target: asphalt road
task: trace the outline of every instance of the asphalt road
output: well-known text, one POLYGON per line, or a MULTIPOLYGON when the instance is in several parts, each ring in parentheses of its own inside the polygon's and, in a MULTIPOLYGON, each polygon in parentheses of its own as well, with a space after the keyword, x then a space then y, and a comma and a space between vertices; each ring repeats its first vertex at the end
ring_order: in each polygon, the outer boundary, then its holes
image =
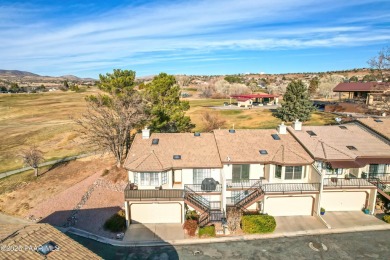
POLYGON ((390 259, 390 231, 373 231, 371 232, 360 232, 336 234, 312 236, 307 236, 284 238, 258 240, 234 242, 178 246, 140 247, 116 247, 107 245, 91 240, 73 235, 69 235, 74 239, 105 259, 151 259, 155 260, 162 259, 233 259, 311 259, 336 259, 340 260, 349 259, 390 259))

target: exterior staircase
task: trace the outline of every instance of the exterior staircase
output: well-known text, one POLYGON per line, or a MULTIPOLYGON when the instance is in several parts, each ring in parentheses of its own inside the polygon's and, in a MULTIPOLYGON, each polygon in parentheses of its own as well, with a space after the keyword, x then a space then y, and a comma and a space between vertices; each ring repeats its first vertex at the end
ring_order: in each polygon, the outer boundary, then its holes
POLYGON ((224 212, 223 212, 219 209, 211 209, 210 202, 202 196, 197 193, 189 187, 185 187, 184 192, 184 199, 186 203, 199 212, 201 212, 198 222, 199 222, 199 226, 203 227, 204 226, 212 222, 221 222, 223 217, 224 217, 224 212))
POLYGON ((378 193, 379 193, 388 200, 390 201, 390 195, 388 194, 384 191, 386 188, 386 184, 383 182, 378 178, 371 178, 367 180, 378 188, 377 189, 378 193))
POLYGON ((261 187, 262 182, 259 180, 246 190, 243 191, 234 198, 234 206, 238 209, 242 210, 243 211, 247 211, 247 207, 260 200, 264 197, 264 192, 261 187))

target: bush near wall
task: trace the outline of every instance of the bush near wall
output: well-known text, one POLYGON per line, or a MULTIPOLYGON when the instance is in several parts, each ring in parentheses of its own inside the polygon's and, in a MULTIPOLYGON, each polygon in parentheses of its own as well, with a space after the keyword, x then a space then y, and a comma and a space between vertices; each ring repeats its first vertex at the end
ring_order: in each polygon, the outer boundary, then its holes
POLYGON ((383 218, 384 221, 388 223, 390 223, 390 215, 385 215, 383 218))
POLYGON ((195 233, 197 229, 198 225, 197 220, 186 220, 183 226, 183 230, 184 229, 186 230, 188 235, 193 236, 195 236, 195 233))
POLYGON ((216 226, 212 225, 210 226, 206 226, 199 229, 199 237, 214 237, 216 236, 215 227, 216 226))
POLYGON ((256 233, 270 233, 274 231, 276 227, 276 222, 273 216, 265 215, 244 215, 241 220, 242 228, 243 232, 251 234, 256 233))
POLYGON ((124 210, 120 210, 112 216, 106 221, 104 225, 104 229, 108 230, 112 232, 121 232, 125 230, 126 228, 126 223, 125 212, 124 210))

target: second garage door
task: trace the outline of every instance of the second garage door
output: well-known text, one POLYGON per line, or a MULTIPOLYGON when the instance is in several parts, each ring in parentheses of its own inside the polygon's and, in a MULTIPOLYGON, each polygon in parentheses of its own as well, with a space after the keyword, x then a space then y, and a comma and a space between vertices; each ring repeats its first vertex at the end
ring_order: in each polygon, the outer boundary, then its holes
POLYGON ((321 207, 325 208, 325 210, 330 211, 360 211, 365 206, 366 198, 366 192, 323 192, 321 202, 321 207))
POLYGON ((150 203, 146 204, 132 204, 130 208, 131 222, 132 224, 139 223, 181 223, 182 216, 181 215, 182 213, 181 204, 177 203, 150 203))
POLYGON ((269 197, 265 199, 264 204, 264 213, 274 216, 283 216, 306 215, 312 215, 313 198, 308 196, 309 197, 269 197))

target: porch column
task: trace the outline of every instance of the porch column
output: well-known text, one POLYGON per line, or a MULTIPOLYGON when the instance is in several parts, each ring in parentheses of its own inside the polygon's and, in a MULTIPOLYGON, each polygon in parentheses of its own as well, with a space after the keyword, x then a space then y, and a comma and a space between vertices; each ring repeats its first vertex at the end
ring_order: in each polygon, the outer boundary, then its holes
POLYGON ((126 227, 128 228, 130 224, 130 217, 129 219, 130 214, 130 210, 128 201, 126 201, 124 202, 125 206, 125 211, 126 223, 126 227))
POLYGON ((225 176, 223 168, 222 168, 220 172, 220 177, 222 185, 221 202, 222 209, 226 214, 226 176, 225 176))

